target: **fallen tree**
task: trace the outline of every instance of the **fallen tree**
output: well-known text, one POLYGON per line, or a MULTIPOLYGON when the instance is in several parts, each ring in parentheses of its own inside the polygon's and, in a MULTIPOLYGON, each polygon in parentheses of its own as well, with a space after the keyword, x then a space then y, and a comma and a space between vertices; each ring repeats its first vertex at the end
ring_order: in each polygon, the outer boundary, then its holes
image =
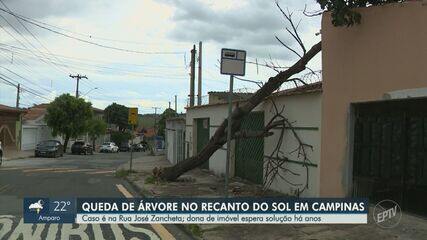
MULTIPOLYGON (((239 130, 242 119, 248 114, 267 97, 271 95, 275 91, 284 83, 289 82, 294 82, 300 80, 296 78, 291 78, 295 75, 305 70, 309 61, 321 51, 321 42, 317 42, 309 51, 305 52, 297 62, 287 69, 279 72, 276 76, 272 77, 251 97, 245 102, 241 106, 237 106, 232 113, 232 136, 239 130)), ((227 142, 226 138, 227 132, 227 119, 225 119, 215 133, 210 139, 206 146, 196 155, 185 160, 171 167, 160 169, 156 169, 154 172, 156 176, 164 180, 171 181, 176 179, 184 173, 201 165, 206 161, 219 149, 227 142)))

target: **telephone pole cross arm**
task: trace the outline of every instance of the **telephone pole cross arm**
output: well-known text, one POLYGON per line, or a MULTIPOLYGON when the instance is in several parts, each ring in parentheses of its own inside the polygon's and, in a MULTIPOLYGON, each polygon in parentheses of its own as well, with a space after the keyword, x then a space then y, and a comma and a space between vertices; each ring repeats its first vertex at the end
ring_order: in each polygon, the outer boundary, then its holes
POLYGON ((80 79, 85 78, 83 79, 88 79, 84 74, 84 76, 79 74, 75 75, 71 75, 70 73, 69 77, 74 78, 77 80, 76 83, 76 98, 79 98, 79 83, 80 79))

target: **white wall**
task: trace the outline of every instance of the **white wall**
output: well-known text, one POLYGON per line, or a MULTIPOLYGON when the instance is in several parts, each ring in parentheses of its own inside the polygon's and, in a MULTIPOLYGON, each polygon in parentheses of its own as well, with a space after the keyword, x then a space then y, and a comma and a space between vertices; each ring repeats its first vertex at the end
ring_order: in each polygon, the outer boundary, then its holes
POLYGON ((185 121, 183 120, 178 120, 174 119, 176 120, 167 120, 166 123, 165 136, 166 152, 167 158, 171 164, 176 164, 178 161, 178 154, 179 148, 178 144, 183 141, 178 141, 178 136, 179 138, 177 131, 180 130, 185 130, 185 121))
MULTIPOLYGON (((315 92, 313 93, 275 97, 276 104, 280 108, 284 105, 285 109, 283 114, 297 127, 296 132, 303 142, 313 146, 312 150, 307 147, 307 154, 310 162, 318 166, 308 166, 308 188, 301 193, 301 196, 310 197, 315 197, 319 196, 319 172, 320 160, 321 122, 321 106, 322 92, 315 92)), ((186 142, 188 142, 188 151, 191 157, 195 152, 196 144, 195 133, 196 127, 193 119, 202 118, 210 118, 210 136, 212 136, 218 127, 227 116, 227 104, 220 105, 209 105, 202 107, 191 108, 187 110, 186 123, 186 142)), ((307 170, 302 164, 286 162, 284 166, 293 172, 299 174, 299 176, 282 172, 282 176, 285 176, 286 181, 279 177, 274 180, 271 186, 272 189, 288 194, 293 195, 302 190, 306 184, 307 170), (301 185, 297 186, 293 186, 285 181, 301 185)), ((286 130, 284 140, 281 146, 281 149, 289 159, 302 162, 302 158, 298 156, 298 152, 290 153, 298 146, 296 139, 291 130, 286 130)), ((225 173, 226 153, 226 144, 223 147, 213 154, 209 160, 209 167, 215 174, 220 175, 225 173)), ((270 155, 277 143, 280 131, 275 128, 273 136, 265 138, 264 145, 264 155, 270 155)), ((266 101, 253 110, 256 111, 264 111, 265 123, 266 125, 275 114, 271 101, 266 101)), ((234 177, 234 141, 232 141, 232 157, 230 165, 230 174, 234 177)))
MULTIPOLYGON (((298 95, 284 96, 275 98, 275 102, 279 108, 286 106, 283 114, 293 125, 297 134, 300 138, 302 142, 313 146, 313 150, 306 148, 308 157, 311 163, 319 165, 316 167, 312 166, 308 166, 308 188, 302 192, 301 196, 308 197, 317 197, 319 194, 319 176, 320 154, 321 133, 320 129, 321 125, 321 92, 298 95)), ((278 177, 272 184, 270 188, 287 194, 294 195, 303 189, 307 181, 307 174, 306 167, 299 163, 286 162, 285 167, 290 170, 289 172, 280 172, 286 181, 278 177), (298 186, 293 186, 285 181, 297 184, 302 184, 298 186), (300 175, 298 177, 290 172, 291 171, 300 175)), ((303 161, 302 155, 298 156, 298 151, 292 153, 298 146, 298 142, 294 136, 292 131, 289 129, 285 131, 284 140, 280 147, 285 157, 299 162, 303 161)), ((273 136, 265 138, 264 149, 264 155, 269 156, 272 152, 277 143, 280 133, 280 129, 275 129, 273 136)), ((272 103, 268 101, 264 103, 265 115, 265 121, 266 123, 274 116, 275 112, 272 107, 272 103)))
MULTIPOLYGON (((217 105, 207 105, 203 107, 199 107, 187 109, 186 118, 186 141, 188 144, 190 156, 196 153, 196 147, 195 140, 196 132, 195 134, 196 127, 194 119, 201 118, 209 118, 210 122, 210 136, 211 138, 217 129, 228 116, 228 104, 219 104, 217 105)), ((209 160, 209 169, 218 175, 223 175, 226 171, 226 155, 227 149, 226 143, 222 148, 217 151, 213 154, 209 160)), ((231 144, 232 146, 231 150, 230 169, 230 176, 233 177, 234 175, 234 164, 235 160, 234 147, 234 139, 231 144)), ((257 107, 255 111, 261 110, 257 107)))

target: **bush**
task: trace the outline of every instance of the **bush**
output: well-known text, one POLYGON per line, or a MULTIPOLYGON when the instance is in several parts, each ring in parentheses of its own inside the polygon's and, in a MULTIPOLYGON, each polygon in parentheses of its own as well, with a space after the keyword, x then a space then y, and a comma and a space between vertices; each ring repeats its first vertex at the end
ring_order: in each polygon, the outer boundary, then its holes
POLYGON ((115 144, 119 146, 124 142, 128 142, 131 138, 131 134, 128 132, 112 132, 111 135, 111 141, 115 143, 115 144))

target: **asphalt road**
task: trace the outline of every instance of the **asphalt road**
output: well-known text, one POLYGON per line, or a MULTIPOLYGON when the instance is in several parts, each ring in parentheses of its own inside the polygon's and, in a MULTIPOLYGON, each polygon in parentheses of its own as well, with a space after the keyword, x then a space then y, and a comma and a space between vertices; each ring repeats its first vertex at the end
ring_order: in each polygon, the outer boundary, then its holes
MULTIPOLYGON (((91 225, 79 224, 23 224, 22 206, 24 197, 76 198, 81 197, 124 197, 123 188, 135 197, 140 197, 125 180, 114 177, 115 169, 129 161, 129 153, 107 153, 86 156, 66 155, 58 159, 46 158, 31 158, 4 162, 0 169, 0 239, 123 239, 189 239, 190 237, 174 225, 141 225, 130 224, 119 225, 113 224, 91 225)), ((141 157, 144 153, 134 153, 134 157, 141 157)))

